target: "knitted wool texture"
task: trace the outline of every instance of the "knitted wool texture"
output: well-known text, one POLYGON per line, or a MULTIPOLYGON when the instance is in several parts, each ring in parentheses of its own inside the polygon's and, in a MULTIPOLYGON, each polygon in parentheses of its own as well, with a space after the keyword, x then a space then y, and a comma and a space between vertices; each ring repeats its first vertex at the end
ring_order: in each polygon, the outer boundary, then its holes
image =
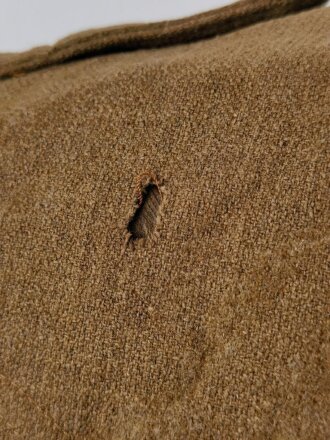
POLYGON ((89 31, 67 38, 53 47, 39 48, 24 54, 0 55, 0 364, 0 438, 4 440, 42 439, 123 439, 324 440, 329 438, 329 397, 327 304, 329 286, 327 256, 329 241, 328 153, 329 127, 329 8, 309 9, 321 1, 245 0, 212 12, 172 22, 89 31))

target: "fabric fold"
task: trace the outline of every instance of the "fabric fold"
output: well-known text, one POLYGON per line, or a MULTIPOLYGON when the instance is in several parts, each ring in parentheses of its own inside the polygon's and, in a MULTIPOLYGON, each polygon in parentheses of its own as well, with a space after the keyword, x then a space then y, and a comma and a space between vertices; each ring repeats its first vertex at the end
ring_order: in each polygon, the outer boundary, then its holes
POLYGON ((147 24, 131 24, 85 31, 72 35, 60 40, 52 46, 44 46, 20 53, 10 53, 0 54, 0 78, 3 79, 15 76, 49 66, 79 59, 117 52, 159 47, 176 44, 182 44, 230 32, 259 22, 276 18, 322 4, 326 0, 242 0, 229 5, 211 11, 180 19, 147 24))

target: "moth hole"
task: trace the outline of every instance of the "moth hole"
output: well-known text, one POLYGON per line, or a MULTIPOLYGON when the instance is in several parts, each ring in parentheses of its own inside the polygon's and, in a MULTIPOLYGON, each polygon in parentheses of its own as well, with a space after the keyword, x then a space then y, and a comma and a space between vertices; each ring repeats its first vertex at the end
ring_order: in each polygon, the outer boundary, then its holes
POLYGON ((145 239, 149 237, 154 233, 156 226, 159 208, 161 203, 161 195, 157 184, 150 183, 145 186, 141 193, 140 203, 131 219, 128 224, 127 229, 130 234, 132 240, 145 239))

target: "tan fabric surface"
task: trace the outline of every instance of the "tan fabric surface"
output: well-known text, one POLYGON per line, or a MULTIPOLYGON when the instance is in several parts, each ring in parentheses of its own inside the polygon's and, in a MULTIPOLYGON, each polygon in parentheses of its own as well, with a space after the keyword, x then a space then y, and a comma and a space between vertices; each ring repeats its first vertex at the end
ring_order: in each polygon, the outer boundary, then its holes
MULTIPOLYGON (((261 12, 256 20, 242 19, 244 29, 220 35, 223 15, 229 28, 230 16, 249 14, 256 5, 273 16, 320 2, 246 1, 204 16, 218 18, 216 30, 193 38, 196 26, 187 27, 187 39, 167 37, 168 47, 150 48, 143 43, 124 47, 121 54, 104 36, 104 53, 83 48, 85 59, 73 61, 70 55, 62 62, 50 57, 48 48, 41 58, 30 54, 2 56, 0 98, 0 439, 116 439, 324 440, 329 438, 329 382, 327 309, 329 294, 329 58, 329 8, 318 8, 248 26, 266 17, 261 12), (7 79, 19 71, 28 73, 7 79)), ((76 54, 79 35, 58 44, 76 54)), ((124 28, 112 32, 124 39, 132 30, 124 28)), ((149 42, 159 34, 157 25, 151 25, 149 42)))

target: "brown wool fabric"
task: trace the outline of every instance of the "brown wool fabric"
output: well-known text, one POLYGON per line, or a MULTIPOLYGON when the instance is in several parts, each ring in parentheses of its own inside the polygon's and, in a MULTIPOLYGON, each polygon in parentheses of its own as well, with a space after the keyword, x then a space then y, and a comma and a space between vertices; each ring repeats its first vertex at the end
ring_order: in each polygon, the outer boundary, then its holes
POLYGON ((330 61, 329 50, 330 8, 314 7, 321 1, 247 0, 191 18, 157 24, 128 26, 86 32, 68 38, 51 47, 25 53, 0 55, 0 362, 0 440, 33 439, 116 439, 324 440, 329 438, 329 335, 327 311, 329 286, 329 93, 330 61))

